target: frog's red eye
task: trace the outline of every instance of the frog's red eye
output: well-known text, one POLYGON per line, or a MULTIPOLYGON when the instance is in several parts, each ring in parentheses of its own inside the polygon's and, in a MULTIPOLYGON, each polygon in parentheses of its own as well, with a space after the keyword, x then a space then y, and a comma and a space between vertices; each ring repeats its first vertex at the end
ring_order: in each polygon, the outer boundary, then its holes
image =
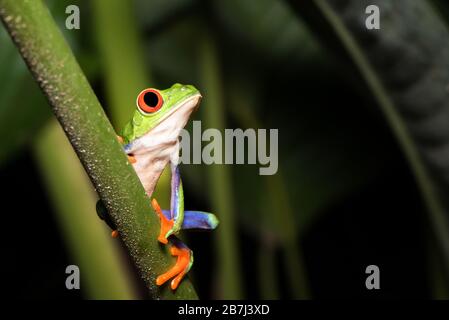
POLYGON ((153 113, 157 111, 162 107, 163 103, 163 99, 161 95, 158 90, 150 88, 142 91, 138 96, 137 100, 137 104, 140 110, 145 113, 153 113))

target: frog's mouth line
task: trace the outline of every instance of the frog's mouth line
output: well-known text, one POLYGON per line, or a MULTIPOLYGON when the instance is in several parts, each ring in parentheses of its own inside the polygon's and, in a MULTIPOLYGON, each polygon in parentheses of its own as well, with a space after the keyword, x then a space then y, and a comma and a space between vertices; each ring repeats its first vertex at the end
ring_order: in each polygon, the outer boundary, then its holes
POLYGON ((168 118, 175 113, 180 109, 192 102, 192 100, 196 99, 198 100, 196 104, 195 103, 193 107, 194 109, 192 112, 196 111, 199 107, 200 102, 202 98, 202 96, 200 93, 196 93, 192 95, 185 100, 179 103, 168 113, 163 117, 160 119, 158 123, 155 127, 157 127, 158 126, 168 118))
MULTIPOLYGON (((189 112, 189 109, 194 109, 189 114, 189 115, 196 110, 199 106, 200 101, 202 97, 200 93, 195 93, 189 97, 185 100, 174 106, 170 112, 162 117, 159 121, 157 125, 155 126, 149 131, 144 135, 138 138, 132 142, 124 146, 124 149, 127 154, 132 154, 138 149, 144 145, 149 135, 154 134, 155 130, 157 132, 164 129, 163 128, 167 119, 179 112, 183 112, 182 109, 185 108, 185 112, 189 112)), ((186 116, 183 124, 178 126, 179 128, 183 128, 188 119, 189 116, 186 116)), ((157 141, 153 137, 152 141, 157 141)), ((166 136, 167 132, 163 134, 166 136)))

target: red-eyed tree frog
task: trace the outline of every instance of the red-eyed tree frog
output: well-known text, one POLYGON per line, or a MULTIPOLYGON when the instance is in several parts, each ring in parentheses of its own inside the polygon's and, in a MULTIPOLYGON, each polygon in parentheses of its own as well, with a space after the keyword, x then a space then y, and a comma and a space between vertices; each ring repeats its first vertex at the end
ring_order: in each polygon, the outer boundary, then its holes
MULTIPOLYGON (((124 127, 118 138, 128 156, 128 160, 133 166, 147 194, 150 198, 152 207, 159 217, 161 225, 158 241, 164 244, 171 243, 170 253, 177 258, 176 264, 165 273, 157 277, 156 284, 160 286, 172 278, 171 287, 175 291, 184 276, 190 269, 193 263, 193 252, 175 236, 181 229, 215 229, 219 222, 215 215, 206 212, 196 211, 184 211, 184 199, 183 190, 178 163, 179 159, 179 136, 194 110, 198 108, 201 98, 200 92, 192 85, 174 84, 171 88, 164 90, 149 88, 141 91, 136 100, 136 109, 131 120, 124 127), (171 199, 170 210, 161 210, 157 201, 152 195, 162 171, 169 163, 171 170, 171 199)), ((112 237, 119 236, 116 227, 99 200, 97 207, 98 215, 113 229, 112 237)))

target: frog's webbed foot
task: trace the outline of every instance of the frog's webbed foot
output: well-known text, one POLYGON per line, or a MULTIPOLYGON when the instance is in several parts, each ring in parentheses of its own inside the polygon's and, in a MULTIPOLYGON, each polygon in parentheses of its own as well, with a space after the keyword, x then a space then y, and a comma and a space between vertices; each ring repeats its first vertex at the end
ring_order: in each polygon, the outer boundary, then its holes
POLYGON ((178 239, 172 237, 170 241, 172 245, 170 249, 170 254, 177 257, 176 264, 167 272, 157 277, 156 284, 159 286, 163 284, 170 279, 174 278, 171 282, 171 289, 174 290, 176 289, 183 278, 189 271, 193 263, 193 252, 183 243, 178 239))
POLYGON ((161 226, 160 227, 160 233, 158 237, 158 241, 164 244, 168 244, 168 237, 173 233, 174 219, 170 219, 165 216, 160 207, 156 199, 153 198, 151 202, 152 207, 159 217, 161 226))
MULTIPOLYGON (((132 164, 136 163, 136 161, 135 157, 131 155, 127 155, 128 159, 128 161, 132 164)), ((122 144, 124 143, 124 141, 123 137, 122 137, 118 135, 117 134, 117 139, 121 145, 122 144)))

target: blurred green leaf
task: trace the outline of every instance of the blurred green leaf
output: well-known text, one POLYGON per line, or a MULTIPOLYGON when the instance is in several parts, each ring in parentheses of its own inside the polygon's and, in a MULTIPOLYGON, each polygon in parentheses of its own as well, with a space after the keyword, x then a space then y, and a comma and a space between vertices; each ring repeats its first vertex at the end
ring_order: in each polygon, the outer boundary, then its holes
POLYGON ((42 129, 35 140, 34 149, 34 155, 53 205, 55 209, 55 214, 61 230, 64 235, 65 244, 68 248, 73 259, 83 272, 83 282, 86 286, 87 299, 133 299, 137 298, 126 255, 120 248, 120 243, 111 239, 109 227, 95 215, 95 204, 98 198, 88 176, 82 167, 74 151, 58 123, 54 120, 42 129))
POLYGON ((111 118, 115 128, 118 132, 130 118, 135 108, 135 100, 140 91, 146 87, 152 82, 150 74, 143 64, 143 54, 140 43, 139 34, 135 25, 135 17, 133 9, 127 1, 117 0, 104 1, 104 0, 90 1, 93 9, 93 19, 95 28, 97 45, 102 64, 103 78, 105 85, 107 97, 107 102, 110 106, 111 118), (120 19, 121 23, 117 23, 120 19))
POLYGON ((449 101, 448 96, 449 70, 449 30, 428 1, 399 1, 377 0, 337 1, 315 0, 305 3, 290 1, 293 8, 307 19, 313 28, 318 30, 327 29, 327 36, 332 34, 342 41, 340 45, 352 60, 377 101, 398 140, 414 174, 428 210, 431 222, 443 256, 445 273, 449 276, 449 228, 447 211, 449 207, 446 196, 449 191, 449 101), (381 32, 366 30, 363 17, 365 8, 372 4, 378 5, 382 13, 381 32), (327 23, 316 24, 316 14, 321 14, 327 23))
POLYGON ((182 18, 181 14, 183 10, 188 9, 198 2, 198 0, 134 0, 136 9, 137 18, 140 24, 147 30, 151 30, 162 24, 166 25, 177 18, 182 18))
MULTIPOLYGON (((259 165, 244 165, 234 166, 235 177, 240 183, 236 184, 239 207, 239 215, 247 226, 257 224, 265 230, 275 231, 278 238, 295 238, 300 234, 328 207, 349 194, 375 177, 387 161, 387 157, 381 153, 382 146, 372 138, 371 132, 372 128, 361 122, 354 123, 347 115, 355 110, 351 105, 337 109, 328 104, 337 93, 331 88, 340 81, 335 71, 315 69, 315 79, 320 79, 320 82, 309 81, 308 86, 303 86, 300 95, 295 90, 295 85, 270 83, 270 91, 260 88, 260 82, 253 82, 251 78, 235 79, 231 82, 230 93, 230 109, 238 127, 251 128, 279 129, 279 174, 282 178, 259 176, 259 165), (273 220, 263 221, 257 218, 260 214, 258 207, 268 208, 269 204, 260 205, 259 200, 267 201, 265 182, 266 178, 274 185, 279 185, 274 189, 286 199, 281 201, 278 210, 293 210, 292 220, 287 228, 273 228, 273 220), (264 105, 279 106, 268 110, 262 109, 264 105), (288 108, 295 108, 295 117, 292 118, 288 108), (281 92, 282 94, 271 95, 271 92, 281 92), (288 104, 296 99, 295 105, 288 104), (323 91, 323 95, 316 94, 323 91)), ((296 79, 299 84, 307 82, 308 73, 304 73, 296 79)))
POLYGON ((195 52, 198 45, 198 33, 201 30, 192 18, 187 18, 155 35, 153 35, 149 41, 145 42, 143 49, 146 56, 147 63, 150 67, 158 82, 167 86, 172 84, 175 78, 177 82, 184 83, 198 83, 198 78, 199 60, 195 52))
POLYGON ((385 159, 375 155, 381 146, 368 142, 369 128, 363 129, 360 125, 345 121, 347 112, 329 112, 326 101, 331 91, 327 87, 335 84, 335 78, 319 82, 320 89, 328 94, 318 98, 315 93, 321 90, 308 89, 297 98, 297 104, 282 108, 290 101, 294 101, 296 92, 293 88, 288 87, 280 88, 274 85, 269 89, 275 92, 283 91, 283 96, 275 95, 277 101, 271 101, 255 83, 246 77, 242 81, 236 74, 230 85, 230 110, 239 127, 248 128, 279 128, 280 156, 279 172, 272 176, 259 176, 259 166, 240 165, 233 167, 238 208, 238 215, 248 230, 259 231, 262 235, 262 243, 275 241, 281 246, 291 290, 295 298, 305 298, 309 296, 302 255, 297 241, 307 228, 326 208, 358 188, 374 177, 380 170, 385 159), (266 123, 262 123, 260 117, 264 105, 276 105, 273 112, 265 110, 266 123), (294 108, 296 117, 292 119, 288 108, 294 108))
POLYGON ((431 3, 433 3, 435 7, 439 12, 444 19, 445 19, 447 25, 449 22, 449 3, 445 0, 431 0, 431 3))
MULTIPOLYGON (((51 116, 51 112, 45 99, 35 82, 30 75, 23 61, 5 30, 2 24, 0 30, 0 78, 0 136, 9 138, 3 139, 0 151, 0 165, 24 146, 31 141, 31 139, 46 122, 51 116)), ((48 0, 47 3, 52 7, 52 14, 55 18, 69 43, 74 51, 78 48, 77 41, 78 32, 71 32, 60 26, 65 26, 65 7, 69 4, 78 4, 80 0, 67 0, 61 1, 48 0)))
POLYGON ((309 32, 306 26, 299 20, 295 16, 285 2, 276 0, 227 0, 225 1, 219 0, 212 1, 215 14, 221 24, 232 36, 238 38, 242 44, 249 44, 254 47, 258 55, 264 56, 267 59, 273 59, 279 62, 283 62, 288 61, 288 64, 282 64, 286 67, 291 67, 299 62, 310 57, 315 57, 321 54, 318 44, 309 32))
POLYGON ((37 86, 32 79, 24 63, 6 32, 3 26, 0 26, 0 73, 2 76, 0 78, 0 136, 4 137, 2 143, 0 150, 0 165, 4 162, 16 152, 26 143, 30 141, 30 139, 45 122, 50 117, 51 113, 46 104, 44 97, 38 90, 37 86))
MULTIPOLYGON (((241 277, 241 269, 237 236, 237 223, 234 200, 233 186, 231 172, 228 166, 214 164, 207 167, 208 179, 208 193, 211 203, 212 211, 216 213, 220 220, 220 227, 214 232, 216 248, 218 253, 221 296, 218 298, 227 299, 242 299, 244 295, 241 277)), ((223 98, 224 94, 221 69, 219 62, 219 57, 215 40, 212 35, 204 31, 201 35, 199 50, 199 54, 201 58, 201 91, 204 95, 203 107, 201 113, 205 122, 209 128, 215 128, 222 131, 226 126, 226 111, 223 98)))

